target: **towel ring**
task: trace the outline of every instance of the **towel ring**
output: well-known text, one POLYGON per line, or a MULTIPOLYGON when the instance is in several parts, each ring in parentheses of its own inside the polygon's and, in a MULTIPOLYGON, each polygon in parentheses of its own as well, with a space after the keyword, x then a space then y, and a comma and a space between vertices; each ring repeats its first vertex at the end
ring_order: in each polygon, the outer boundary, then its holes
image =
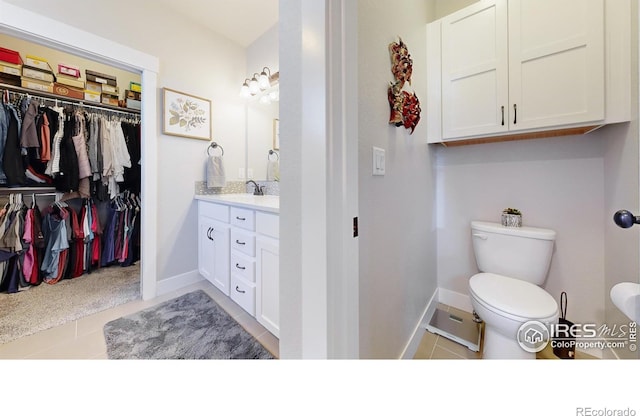
POLYGON ((209 150, 213 148, 213 149, 218 148, 221 150, 221 156, 225 155, 224 154, 224 150, 221 145, 218 144, 214 142, 212 142, 207 149, 207 155, 210 155, 209 150))
POLYGON ((273 150, 269 150, 268 159, 268 160, 272 160, 271 157, 271 155, 275 154, 276 156, 276 160, 279 160, 279 153, 273 150))

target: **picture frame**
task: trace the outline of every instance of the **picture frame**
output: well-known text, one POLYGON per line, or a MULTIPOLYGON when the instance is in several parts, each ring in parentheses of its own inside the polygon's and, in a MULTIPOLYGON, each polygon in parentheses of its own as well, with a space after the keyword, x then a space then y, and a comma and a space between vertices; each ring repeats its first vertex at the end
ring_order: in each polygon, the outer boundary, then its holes
POLYGON ((279 119, 274 119, 273 122, 273 150, 279 150, 279 119))
POLYGON ((188 138, 210 141, 212 136, 211 115, 211 101, 207 99, 167 88, 163 88, 163 134, 188 138))

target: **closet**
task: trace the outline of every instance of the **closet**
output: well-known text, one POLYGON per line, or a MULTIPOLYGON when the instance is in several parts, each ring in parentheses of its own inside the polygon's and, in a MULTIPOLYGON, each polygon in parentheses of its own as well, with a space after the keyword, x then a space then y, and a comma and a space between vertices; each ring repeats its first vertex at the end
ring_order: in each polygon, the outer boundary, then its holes
POLYGON ((12 294, 43 283, 55 284, 62 280, 99 272, 104 267, 126 267, 134 265, 140 258, 140 189, 141 167, 140 122, 139 112, 96 105, 12 86, 0 85, 5 128, 0 136, 0 194, 7 199, 0 213, 0 292, 12 294))

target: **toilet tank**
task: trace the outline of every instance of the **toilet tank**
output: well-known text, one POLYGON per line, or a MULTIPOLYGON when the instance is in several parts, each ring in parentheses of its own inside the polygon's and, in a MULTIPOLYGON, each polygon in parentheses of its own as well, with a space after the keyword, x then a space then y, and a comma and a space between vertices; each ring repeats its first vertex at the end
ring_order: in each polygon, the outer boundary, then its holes
POLYGON ((492 273, 519 279, 538 285, 543 284, 548 272, 552 256, 556 232, 552 230, 532 227, 506 227, 498 223, 478 221, 472 221, 471 224, 473 248, 478 268, 481 272, 492 273))

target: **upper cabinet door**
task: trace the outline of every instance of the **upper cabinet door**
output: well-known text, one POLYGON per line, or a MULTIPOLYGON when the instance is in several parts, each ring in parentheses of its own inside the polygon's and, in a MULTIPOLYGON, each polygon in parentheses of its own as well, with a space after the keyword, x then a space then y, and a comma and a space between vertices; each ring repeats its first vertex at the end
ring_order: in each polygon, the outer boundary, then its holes
POLYGON ((442 79, 442 134, 444 139, 474 135, 503 132, 508 130, 508 77, 507 0, 480 1, 441 20, 442 79))
POLYGON ((604 0, 509 0, 509 130, 518 130, 605 120, 604 0))

